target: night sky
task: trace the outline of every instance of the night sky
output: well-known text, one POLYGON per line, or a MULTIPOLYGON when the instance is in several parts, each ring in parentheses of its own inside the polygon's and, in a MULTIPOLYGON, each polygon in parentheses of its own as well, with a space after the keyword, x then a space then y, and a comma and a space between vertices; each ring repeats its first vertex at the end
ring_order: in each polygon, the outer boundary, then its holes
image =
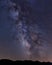
POLYGON ((31 60, 35 61, 37 60, 44 61, 48 61, 52 62, 52 0, 0 0, 0 59, 5 59, 20 60, 31 60))

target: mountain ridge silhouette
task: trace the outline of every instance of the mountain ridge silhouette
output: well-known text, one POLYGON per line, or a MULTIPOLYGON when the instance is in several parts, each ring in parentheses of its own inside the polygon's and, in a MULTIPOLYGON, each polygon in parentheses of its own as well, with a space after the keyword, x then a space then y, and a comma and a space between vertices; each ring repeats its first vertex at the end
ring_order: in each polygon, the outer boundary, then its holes
POLYGON ((26 60, 17 60, 15 61, 7 59, 0 59, 0 65, 2 64, 6 65, 4 64, 32 64, 37 65, 35 64, 40 65, 52 65, 52 62, 42 62, 38 61, 26 60))

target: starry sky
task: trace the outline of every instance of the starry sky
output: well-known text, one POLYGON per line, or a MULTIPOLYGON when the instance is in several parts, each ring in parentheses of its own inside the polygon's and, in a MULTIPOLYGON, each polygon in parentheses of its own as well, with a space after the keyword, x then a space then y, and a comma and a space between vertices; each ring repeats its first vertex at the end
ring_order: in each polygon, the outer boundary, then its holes
POLYGON ((35 61, 37 60, 44 61, 48 61, 52 62, 52 0, 0 0, 0 59, 5 59, 20 60, 31 60, 35 61))

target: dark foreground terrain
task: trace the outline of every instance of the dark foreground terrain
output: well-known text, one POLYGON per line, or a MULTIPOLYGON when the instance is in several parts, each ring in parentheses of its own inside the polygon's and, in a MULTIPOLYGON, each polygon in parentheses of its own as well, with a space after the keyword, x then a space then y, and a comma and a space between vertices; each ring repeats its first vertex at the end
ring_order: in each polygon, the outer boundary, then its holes
POLYGON ((20 61, 14 61, 6 59, 2 59, 1 61, 0 59, 0 65, 11 64, 17 64, 15 65, 22 64, 29 64, 40 65, 52 65, 52 63, 48 62, 44 62, 34 61, 36 62, 32 61, 26 61, 28 60, 20 61))

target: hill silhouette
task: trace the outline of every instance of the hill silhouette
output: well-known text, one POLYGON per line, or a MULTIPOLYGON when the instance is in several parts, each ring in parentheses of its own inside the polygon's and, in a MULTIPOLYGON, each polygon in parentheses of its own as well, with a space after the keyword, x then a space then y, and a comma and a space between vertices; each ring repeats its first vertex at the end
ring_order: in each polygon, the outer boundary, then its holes
POLYGON ((40 65, 52 65, 52 63, 50 62, 46 62, 34 61, 28 60, 20 61, 18 60, 14 61, 7 59, 1 59, 0 61, 0 65, 3 64, 1 65, 10 64, 17 64, 15 65, 20 64, 29 64, 40 65))

